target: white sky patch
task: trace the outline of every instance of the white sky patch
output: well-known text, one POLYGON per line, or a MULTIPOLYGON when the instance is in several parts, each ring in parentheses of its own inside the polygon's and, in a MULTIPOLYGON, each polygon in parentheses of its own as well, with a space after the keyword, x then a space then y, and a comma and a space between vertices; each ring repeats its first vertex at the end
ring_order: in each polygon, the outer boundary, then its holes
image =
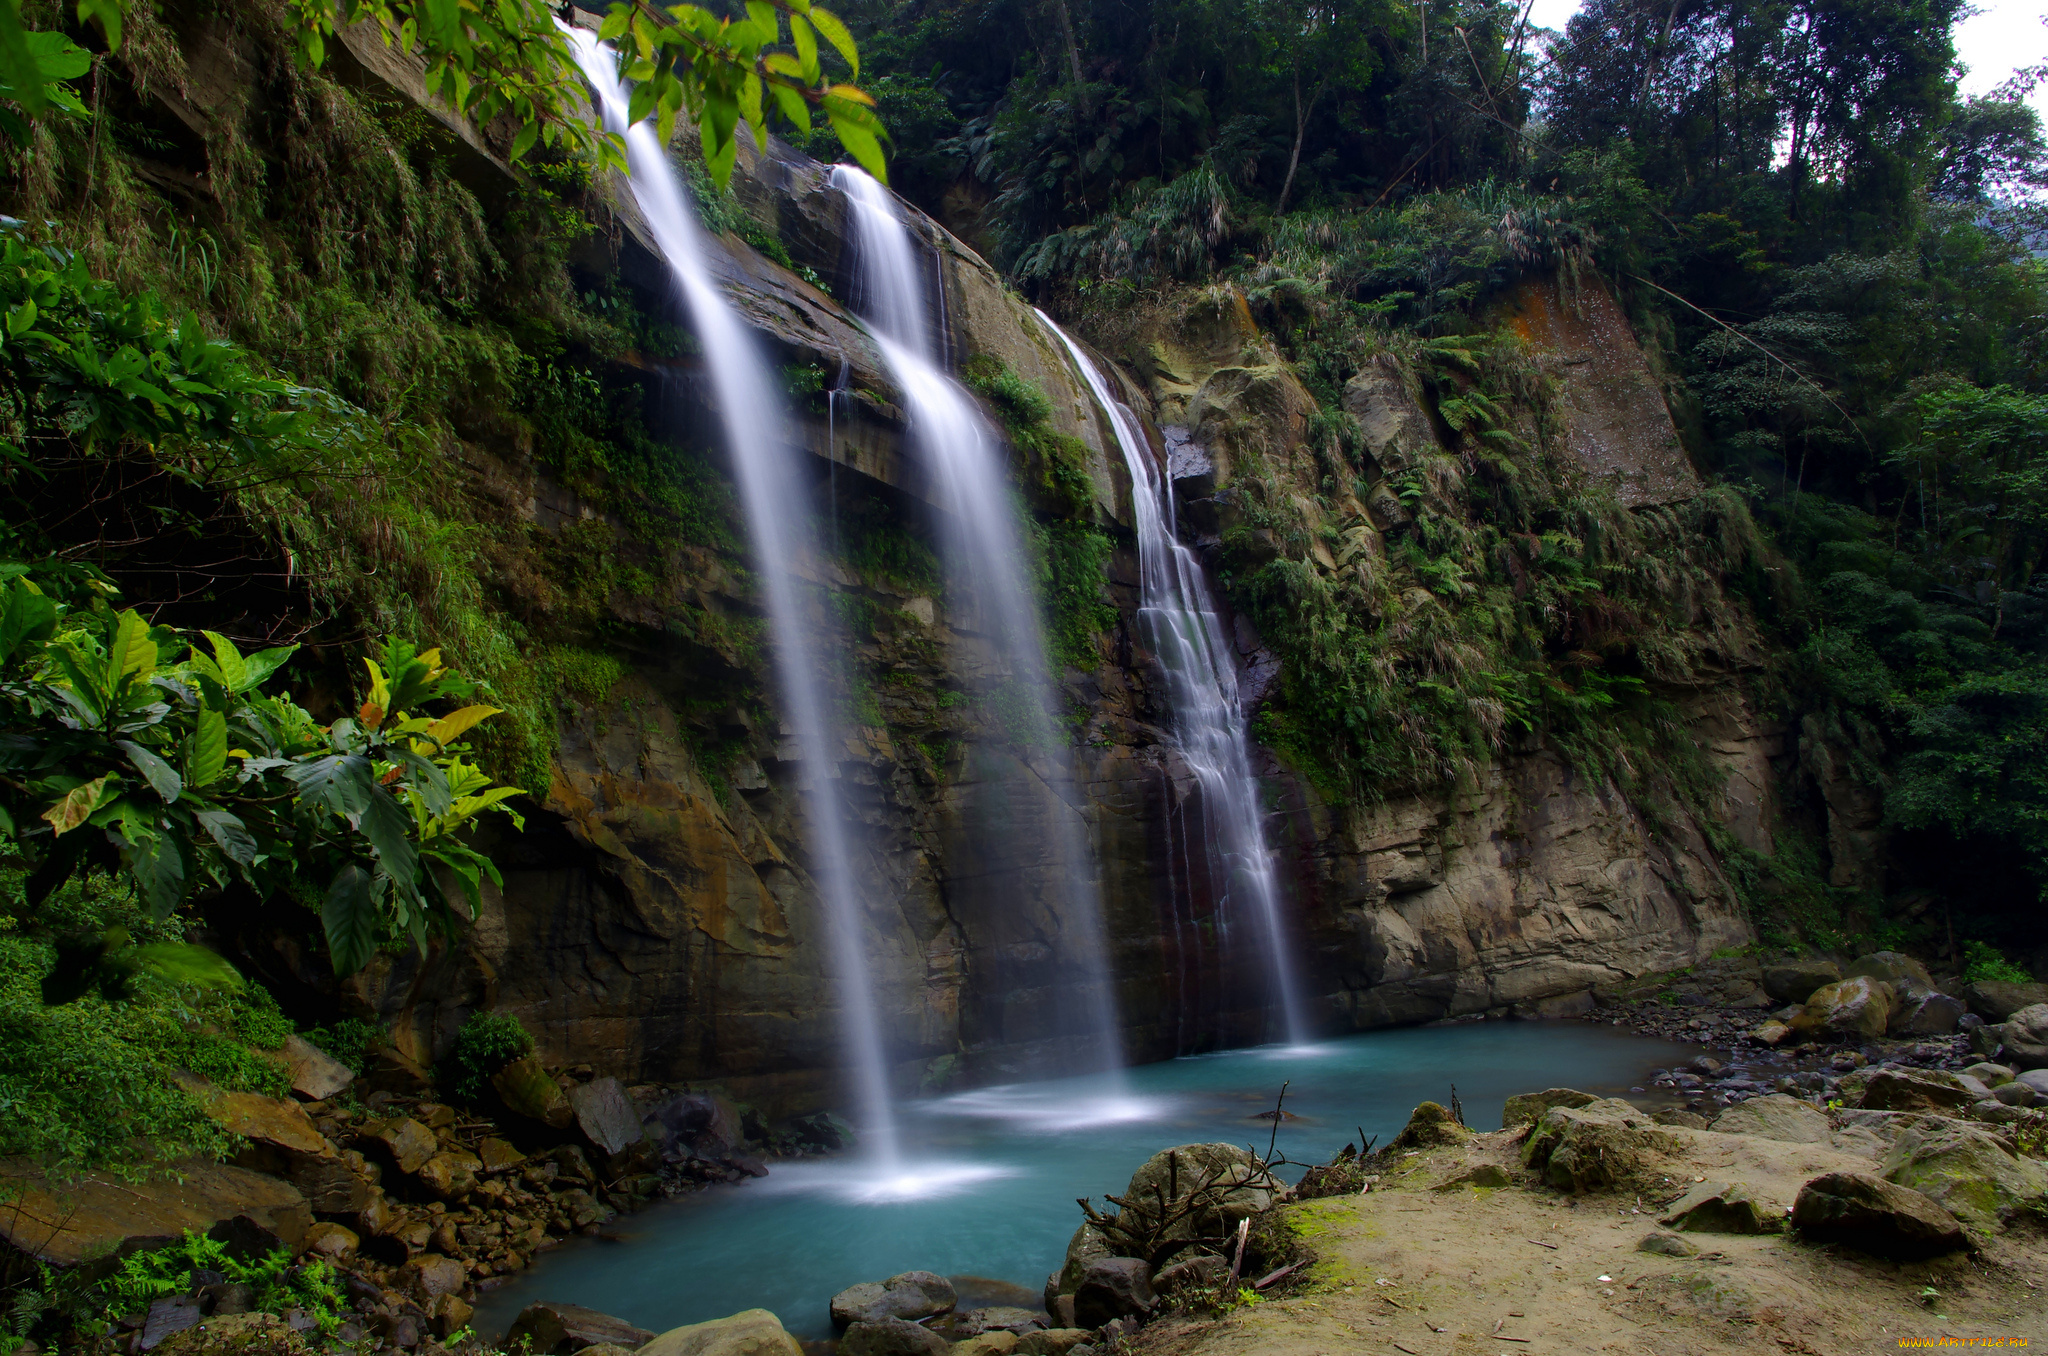
MULTIPOLYGON (((2048 28, 2042 21, 2048 14, 2048 0, 1985 0, 1955 28, 1955 38, 1959 61, 1968 69, 1960 85, 1965 94, 1983 94, 2005 81, 2016 68, 2048 62, 2048 28)), ((1531 24, 1559 31, 1580 8, 1579 0, 1535 0, 1531 24)), ((2029 100, 2044 118, 2048 118, 2048 81, 2029 100)))

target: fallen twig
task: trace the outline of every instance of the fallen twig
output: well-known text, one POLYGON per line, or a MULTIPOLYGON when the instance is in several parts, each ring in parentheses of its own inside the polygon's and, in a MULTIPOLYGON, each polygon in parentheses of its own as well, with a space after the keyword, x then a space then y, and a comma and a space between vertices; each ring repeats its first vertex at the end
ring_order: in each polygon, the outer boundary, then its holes
POLYGON ((1253 1289, 1261 1291, 1293 1272, 1301 1268, 1306 1263, 1296 1262, 1273 1271, 1253 1284, 1253 1289))
POLYGON ((1557 1249, 1558 1245, 1534 1239, 1529 1239, 1525 1241, 1553 1250, 1557 1249))
POLYGON ((1241 1220, 1237 1233, 1235 1255, 1225 1293, 1234 1293, 1238 1287, 1251 1219, 1248 1216, 1241 1220))

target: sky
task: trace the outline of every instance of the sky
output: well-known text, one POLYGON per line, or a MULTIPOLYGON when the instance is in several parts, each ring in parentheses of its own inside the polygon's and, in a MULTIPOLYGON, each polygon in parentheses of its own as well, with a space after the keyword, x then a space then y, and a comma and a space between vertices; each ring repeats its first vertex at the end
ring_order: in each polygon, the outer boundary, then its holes
MULTIPOLYGON (((1961 86, 1965 94, 1982 94, 2004 81, 2016 67, 2037 64, 2048 59, 2048 29, 2041 20, 2048 11, 2048 0, 1978 0, 1975 14, 1957 25, 1956 42, 1960 62, 1969 68, 1961 86)), ((1557 30, 1580 8, 1579 0, 1535 0, 1532 23, 1557 30)), ((2048 87, 2038 88, 2030 102, 2048 118, 2048 87)))

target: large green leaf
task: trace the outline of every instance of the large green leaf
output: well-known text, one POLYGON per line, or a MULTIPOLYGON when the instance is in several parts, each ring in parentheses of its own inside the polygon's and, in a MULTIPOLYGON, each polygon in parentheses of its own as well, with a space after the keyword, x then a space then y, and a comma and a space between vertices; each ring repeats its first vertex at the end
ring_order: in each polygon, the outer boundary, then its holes
POLYGON ((358 864, 350 863, 342 868, 333 879, 321 915, 334 971, 339 976, 347 976, 363 969, 375 954, 379 932, 377 911, 373 900, 371 873, 358 864))
POLYGON ((183 743, 184 777, 187 785, 195 790, 205 788, 217 780, 225 767, 227 755, 227 721, 223 713, 211 707, 201 707, 195 718, 193 728, 183 743))
POLYGON ((332 754, 296 763, 283 774, 299 787, 301 796, 306 800, 353 821, 370 802, 374 786, 372 765, 369 759, 360 754, 332 754))
POLYGON ((11 581, 4 610, 0 612, 0 662, 5 662, 23 642, 35 643, 47 639, 53 630, 57 619, 57 609, 54 602, 20 579, 11 581))
POLYGON ((139 894, 156 919, 167 918, 183 899, 187 877, 185 863, 177 839, 169 834, 162 834, 146 840, 132 843, 127 852, 127 863, 139 894))
POLYGON ((411 834, 413 825, 410 817, 382 787, 374 786, 358 821, 358 828, 371 845, 386 875, 390 877, 394 887, 407 899, 417 900, 417 853, 411 834))
POLYGON ((183 779, 162 757, 132 741, 118 739, 115 744, 125 752, 130 762, 141 772, 164 802, 175 803, 183 792, 183 779))
POLYGON ((206 830, 223 852, 232 860, 245 867, 253 864, 261 849, 257 841, 240 818, 226 810, 202 810, 196 812, 194 817, 206 830))

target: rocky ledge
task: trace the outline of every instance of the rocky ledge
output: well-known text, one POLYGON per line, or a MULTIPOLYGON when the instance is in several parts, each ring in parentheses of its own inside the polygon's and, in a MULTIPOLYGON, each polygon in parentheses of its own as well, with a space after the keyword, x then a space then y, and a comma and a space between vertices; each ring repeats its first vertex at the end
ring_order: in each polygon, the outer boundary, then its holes
POLYGON ((299 1271, 324 1265, 336 1299, 327 1312, 258 1313, 251 1287, 209 1270, 192 1270, 185 1289, 118 1318, 103 1350, 193 1356, 241 1350, 290 1352, 339 1345, 355 1355, 481 1351, 470 1326, 474 1297, 570 1235, 599 1233, 616 1214, 712 1184, 767 1174, 768 1159, 834 1151, 852 1142, 845 1125, 821 1113, 772 1126, 715 1092, 651 1084, 629 1086, 584 1067, 549 1070, 530 1057, 508 1065, 492 1079, 496 1115, 385 1089, 358 1097, 349 1072, 303 1042, 293 1042, 294 1101, 218 1090, 195 1078, 187 1086, 243 1146, 231 1164, 175 1163, 139 1183, 99 1174, 54 1183, 24 1164, 0 1165, 0 1191, 12 1198, 0 1218, 0 1238, 15 1255, 64 1272, 204 1234, 242 1264, 286 1253, 299 1271))

